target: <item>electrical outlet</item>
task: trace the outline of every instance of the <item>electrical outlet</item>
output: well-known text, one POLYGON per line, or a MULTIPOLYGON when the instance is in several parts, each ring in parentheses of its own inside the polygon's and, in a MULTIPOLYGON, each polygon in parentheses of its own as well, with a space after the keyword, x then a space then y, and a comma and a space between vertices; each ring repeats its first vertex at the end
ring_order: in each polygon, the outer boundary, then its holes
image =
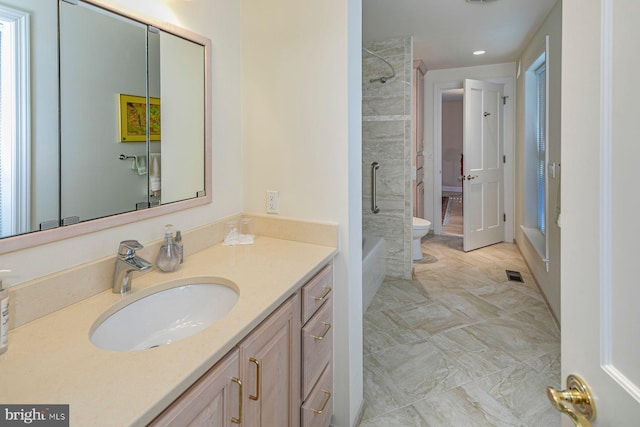
POLYGON ((279 213, 279 191, 268 190, 266 194, 266 212, 275 214, 279 213))

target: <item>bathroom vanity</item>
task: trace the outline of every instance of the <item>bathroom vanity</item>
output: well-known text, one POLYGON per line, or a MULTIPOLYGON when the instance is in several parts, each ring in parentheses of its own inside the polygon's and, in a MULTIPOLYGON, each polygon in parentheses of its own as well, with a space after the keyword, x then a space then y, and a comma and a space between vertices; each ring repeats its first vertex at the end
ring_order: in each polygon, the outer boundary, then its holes
POLYGON ((234 349, 191 387, 153 422, 151 426, 194 426, 203 424, 203 420, 208 420, 206 425, 224 426, 231 424, 254 426, 301 426, 327 427, 331 419, 332 409, 332 322, 332 275, 331 264, 327 266, 277 309, 259 326, 255 329, 234 349), (301 318, 305 325, 301 329, 301 318))
MULTIPOLYGON (((219 425, 274 426, 328 426, 332 412, 332 296, 333 282, 332 259, 336 252, 335 246, 274 238, 258 235, 253 245, 229 247, 217 244, 187 256, 181 268, 171 273, 152 272, 134 276, 132 293, 124 297, 112 293, 108 283, 103 292, 10 330, 8 352, 0 357, 0 377, 7 386, 0 389, 0 403, 70 404, 70 425, 114 426, 142 425, 197 425, 203 418, 219 420, 219 425), (196 277, 219 277, 236 290, 239 296, 236 304, 226 315, 207 328, 187 338, 160 347, 134 351, 118 352, 101 349, 90 342, 89 335, 96 320, 115 305, 155 286, 196 277)), ((90 267, 84 266, 86 273, 62 272, 42 280, 60 280, 61 275, 76 282, 82 277, 88 282, 97 279, 90 267)), ((18 297, 16 310, 28 309, 23 297, 18 297)), ((74 294, 74 288, 83 284, 69 282, 67 293, 74 294)), ((207 236, 206 232, 195 230, 192 235, 207 236)), ((15 296, 25 289, 13 289, 15 296)))

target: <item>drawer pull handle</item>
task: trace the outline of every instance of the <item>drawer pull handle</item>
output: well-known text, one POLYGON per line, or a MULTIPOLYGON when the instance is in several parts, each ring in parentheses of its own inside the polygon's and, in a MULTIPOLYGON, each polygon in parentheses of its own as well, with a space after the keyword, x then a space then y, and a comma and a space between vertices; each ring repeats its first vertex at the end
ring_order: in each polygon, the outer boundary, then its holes
POLYGON ((331 323, 325 322, 321 322, 325 325, 325 329, 322 335, 318 336, 312 336, 314 339, 319 340, 323 340, 331 328, 332 327, 331 323))
POLYGON ((239 413, 238 418, 234 418, 234 417, 231 418, 231 422, 235 424, 241 424, 242 422, 243 408, 243 386, 241 380, 235 377, 232 377, 231 380, 239 385, 239 413))
POLYGON ((253 395, 249 395, 249 399, 257 401, 257 399, 258 401, 260 396, 261 380, 261 371, 260 364, 258 360, 250 356, 249 360, 250 362, 255 364, 256 368, 256 392, 255 396, 253 395))
POLYGON ((318 297, 313 297, 313 299, 317 301, 321 301, 325 299, 332 290, 332 288, 328 286, 326 286, 323 288, 327 290, 325 292, 322 296, 318 297))
POLYGON ((330 400, 332 395, 331 396, 331 392, 323 389, 321 391, 326 395, 326 399, 324 403, 320 409, 313 409, 312 407, 312 411, 317 414, 322 414, 326 408, 326 407, 330 400))

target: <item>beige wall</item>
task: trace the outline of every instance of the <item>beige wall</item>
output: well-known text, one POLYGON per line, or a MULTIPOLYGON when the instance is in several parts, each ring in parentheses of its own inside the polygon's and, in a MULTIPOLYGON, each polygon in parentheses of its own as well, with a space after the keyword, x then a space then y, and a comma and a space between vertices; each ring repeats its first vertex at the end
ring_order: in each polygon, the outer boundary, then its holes
POLYGON ((357 1, 328 0, 316 2, 301 2, 297 0, 243 0, 242 5, 242 59, 243 205, 246 212, 265 213, 266 190, 278 190, 280 194, 280 216, 337 222, 340 230, 339 242, 340 250, 335 262, 334 329, 335 354, 334 373, 334 426, 352 426, 362 399, 361 190, 360 186, 361 82, 360 71, 361 23, 361 4, 357 1))
POLYGON ((547 60, 547 71, 549 75, 548 101, 549 109, 548 136, 547 148, 549 162, 560 164, 561 138, 560 114, 561 102, 561 47, 562 3, 560 0, 552 10, 539 30, 525 49, 520 60, 521 73, 517 81, 518 103, 517 101, 516 174, 516 242, 557 319, 560 320, 560 229, 556 222, 556 212, 560 183, 561 169, 554 180, 548 176, 547 215, 547 230, 549 241, 549 272, 540 257, 523 232, 520 226, 525 223, 525 185, 524 172, 525 124, 524 126, 525 97, 524 82, 525 72, 545 42, 545 36, 550 35, 550 50, 547 60))

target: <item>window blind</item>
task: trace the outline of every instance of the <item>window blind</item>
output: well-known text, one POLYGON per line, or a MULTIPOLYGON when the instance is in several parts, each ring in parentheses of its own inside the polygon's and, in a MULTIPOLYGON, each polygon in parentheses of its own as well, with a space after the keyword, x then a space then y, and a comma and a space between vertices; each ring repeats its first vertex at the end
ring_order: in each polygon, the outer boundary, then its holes
POLYGON ((546 156, 546 147, 547 143, 546 138, 546 62, 535 70, 536 80, 536 126, 537 162, 537 227, 544 236, 546 230, 545 197, 546 156))

